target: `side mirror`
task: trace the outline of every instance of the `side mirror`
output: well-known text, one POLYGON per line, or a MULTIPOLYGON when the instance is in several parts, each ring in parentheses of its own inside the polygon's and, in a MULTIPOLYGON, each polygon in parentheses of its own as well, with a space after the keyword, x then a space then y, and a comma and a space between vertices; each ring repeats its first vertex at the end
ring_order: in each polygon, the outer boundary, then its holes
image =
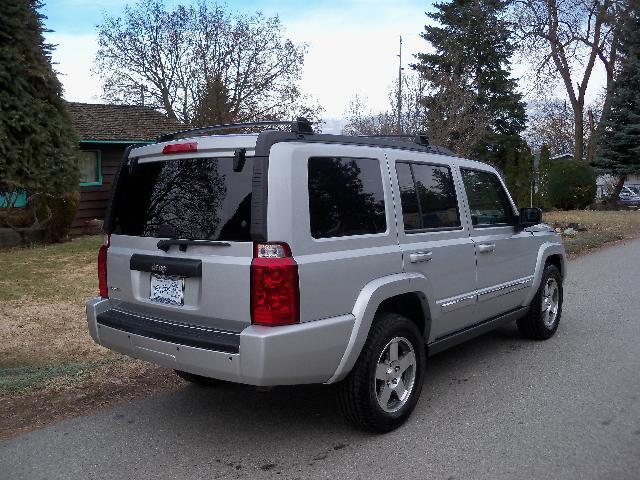
POLYGON ((541 223, 542 217, 542 210, 539 208, 521 208, 519 213, 520 213, 517 225, 517 229, 521 230, 541 223))

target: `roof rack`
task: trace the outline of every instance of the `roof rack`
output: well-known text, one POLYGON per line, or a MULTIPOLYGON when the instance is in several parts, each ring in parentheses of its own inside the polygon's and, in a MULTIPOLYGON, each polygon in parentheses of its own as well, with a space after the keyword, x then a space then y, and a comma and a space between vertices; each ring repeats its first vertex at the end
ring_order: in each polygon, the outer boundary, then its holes
POLYGON ((424 146, 430 146, 427 135, 423 133, 419 133, 417 134, 380 134, 362 135, 358 135, 359 137, 372 138, 379 138, 400 139, 405 138, 412 139, 412 143, 424 146))
POLYGON ((299 134, 313 134, 314 132, 310 121, 304 117, 300 117, 292 121, 267 121, 245 122, 233 123, 216 125, 187 129, 171 133, 161 135, 157 140, 160 142, 171 140, 189 134, 199 134, 227 130, 243 129, 261 127, 280 125, 289 125, 292 133, 299 134))
POLYGON ((259 135, 256 145, 256 155, 269 155, 269 150, 275 143, 299 140, 303 138, 308 142, 322 142, 338 144, 348 144, 375 146, 422 151, 445 155, 454 155, 451 151, 446 148, 430 144, 425 133, 408 134, 346 135, 322 134, 314 132, 311 122, 302 116, 292 121, 264 121, 233 123, 187 129, 162 135, 158 138, 158 142, 169 141, 189 135, 230 130, 235 130, 274 126, 289 126, 291 130, 269 129, 265 128, 259 135))

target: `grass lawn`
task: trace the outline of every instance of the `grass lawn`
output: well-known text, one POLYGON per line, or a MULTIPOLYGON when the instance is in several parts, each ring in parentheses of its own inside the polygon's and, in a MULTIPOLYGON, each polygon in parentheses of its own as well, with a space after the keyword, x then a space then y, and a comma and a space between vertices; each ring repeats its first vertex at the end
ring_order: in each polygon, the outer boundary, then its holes
POLYGON ((598 211, 574 210, 572 211, 555 211, 543 213, 543 222, 558 226, 564 230, 570 223, 576 223, 586 230, 579 231, 573 236, 563 236, 563 242, 567 252, 571 255, 578 255, 611 242, 640 237, 640 211, 598 211))

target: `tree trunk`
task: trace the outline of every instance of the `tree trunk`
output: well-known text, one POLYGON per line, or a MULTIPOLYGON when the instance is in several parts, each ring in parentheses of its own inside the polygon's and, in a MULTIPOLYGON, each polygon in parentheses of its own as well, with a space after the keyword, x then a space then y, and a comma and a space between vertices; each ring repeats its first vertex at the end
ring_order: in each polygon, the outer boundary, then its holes
POLYGON ((596 128, 593 113, 590 108, 588 111, 588 120, 589 134, 587 148, 587 154, 586 159, 588 163, 592 163, 595 159, 596 147, 596 128))
POLYGON ((574 159, 580 162, 583 158, 584 152, 584 130, 583 105, 578 106, 574 106, 574 119, 575 127, 574 132, 575 140, 574 159))
POLYGON ((618 180, 610 197, 610 202, 612 206, 618 206, 619 195, 623 187, 627 177, 626 175, 621 175, 618 180))

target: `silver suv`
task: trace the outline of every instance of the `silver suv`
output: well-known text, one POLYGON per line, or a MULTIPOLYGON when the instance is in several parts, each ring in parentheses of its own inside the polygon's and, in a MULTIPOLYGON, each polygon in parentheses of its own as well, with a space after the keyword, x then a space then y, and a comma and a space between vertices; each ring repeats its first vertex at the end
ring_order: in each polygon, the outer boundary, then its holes
POLYGON ((455 157, 417 137, 413 140, 316 134, 304 119, 289 123, 290 131, 266 130, 258 134, 218 134, 231 127, 237 132, 244 125, 210 127, 167 135, 155 144, 128 148, 119 171, 105 222, 106 240, 99 253, 99 297, 88 301, 86 309, 90 334, 97 343, 128 355, 172 368, 184 379, 200 384, 228 381, 261 386, 315 383, 338 384, 339 404, 349 420, 361 428, 381 432, 396 428, 409 416, 420 396, 427 357, 513 320, 526 337, 540 340, 550 338, 558 328, 562 307, 562 283, 566 272, 565 251, 557 234, 540 223, 540 209, 517 210, 500 176, 490 165, 455 157))

